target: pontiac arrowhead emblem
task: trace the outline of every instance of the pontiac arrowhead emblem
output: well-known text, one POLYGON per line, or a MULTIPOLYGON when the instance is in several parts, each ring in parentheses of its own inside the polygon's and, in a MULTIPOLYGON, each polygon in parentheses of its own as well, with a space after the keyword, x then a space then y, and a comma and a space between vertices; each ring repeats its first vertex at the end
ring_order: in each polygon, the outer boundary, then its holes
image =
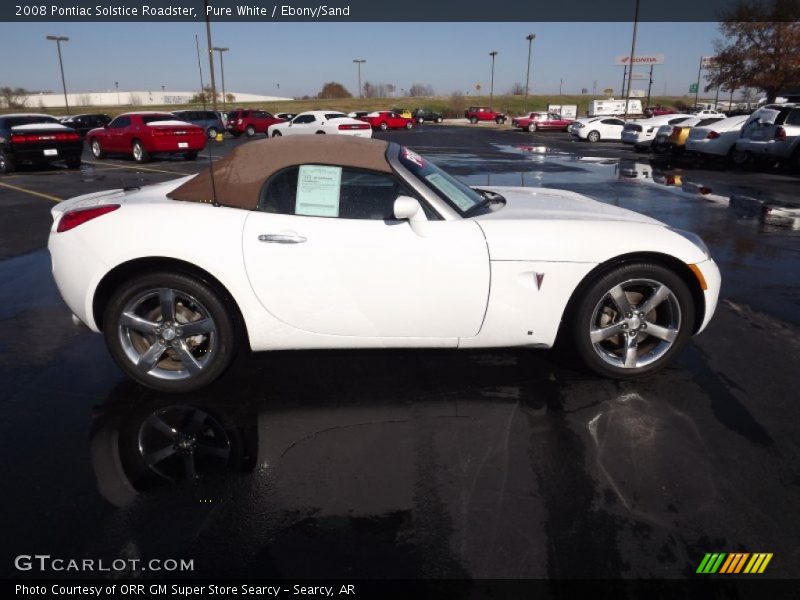
POLYGON ((543 273, 534 272, 537 287, 537 291, 541 289, 542 284, 545 274, 543 273))

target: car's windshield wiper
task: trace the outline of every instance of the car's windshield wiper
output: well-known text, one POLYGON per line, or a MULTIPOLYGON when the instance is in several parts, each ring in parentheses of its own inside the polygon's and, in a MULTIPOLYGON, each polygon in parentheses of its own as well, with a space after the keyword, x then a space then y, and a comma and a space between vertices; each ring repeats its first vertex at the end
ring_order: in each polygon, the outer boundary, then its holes
POLYGON ((505 198, 501 195, 491 191, 478 188, 472 188, 484 198, 481 201, 471 207, 464 212, 463 216, 468 216, 474 213, 480 209, 494 203, 500 203, 505 204, 506 202, 505 198))

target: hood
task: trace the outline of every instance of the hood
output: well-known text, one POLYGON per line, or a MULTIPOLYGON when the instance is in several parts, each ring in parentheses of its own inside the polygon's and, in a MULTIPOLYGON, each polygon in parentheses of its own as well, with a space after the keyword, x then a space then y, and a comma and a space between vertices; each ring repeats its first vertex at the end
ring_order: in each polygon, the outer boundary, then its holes
POLYGON ((659 221, 626 209, 599 202, 588 197, 571 191, 547 188, 513 187, 480 187, 484 189, 488 189, 502 195, 506 200, 506 205, 490 213, 474 217, 478 221, 499 220, 565 220, 588 221, 622 221, 664 225, 659 221))

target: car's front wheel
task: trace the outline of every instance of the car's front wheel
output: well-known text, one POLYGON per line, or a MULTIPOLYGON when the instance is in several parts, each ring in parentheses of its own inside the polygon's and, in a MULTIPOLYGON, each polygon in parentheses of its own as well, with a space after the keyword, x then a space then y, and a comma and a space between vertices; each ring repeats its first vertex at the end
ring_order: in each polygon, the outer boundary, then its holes
POLYGON ((0 150, 0 174, 5 174, 13 172, 14 168, 13 162, 0 150))
POLYGON ((670 269, 655 263, 632 263, 620 266, 594 280, 582 292, 571 324, 573 341, 579 354, 588 367, 603 376, 618 379, 631 379, 654 372, 664 367, 682 348, 692 333, 695 313, 692 295, 685 281, 670 269))
POLYGON ((215 140, 219 131, 213 126, 208 128, 207 133, 209 139, 215 140))
POLYGON ((111 297, 103 316, 103 328, 105 339, 113 358, 126 374, 143 385, 156 390, 172 392, 185 392, 201 388, 218 378, 231 362, 236 347, 233 321, 218 293, 203 282, 184 274, 165 272, 157 272, 127 280, 111 297))
POLYGON ((381 122, 379 126, 380 130, 382 131, 386 131, 388 128, 388 124, 385 122, 381 122))
POLYGON ((441 117, 437 117, 435 121, 437 124, 441 124, 443 122, 443 118, 441 117))
POLYGON ((281 132, 276 130, 276 131, 273 132, 272 137, 274 138, 278 137, 282 137, 282 133, 281 132))
POLYGON ((599 142, 601 138, 600 133, 595 130, 588 133, 587 138, 588 141, 594 143, 599 142))
POLYGON ((537 130, 537 126, 536 123, 531 123, 527 126, 527 130, 530 132, 534 132, 537 130))

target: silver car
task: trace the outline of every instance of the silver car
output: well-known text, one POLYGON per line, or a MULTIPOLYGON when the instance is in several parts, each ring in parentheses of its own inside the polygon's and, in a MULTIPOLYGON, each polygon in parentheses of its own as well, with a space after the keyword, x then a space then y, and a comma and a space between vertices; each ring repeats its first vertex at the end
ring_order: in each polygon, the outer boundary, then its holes
POLYGON ((796 169, 800 169, 800 104, 777 104, 764 106, 753 113, 742 128, 741 137, 736 144, 736 149, 747 157, 765 157, 791 163, 796 169))

